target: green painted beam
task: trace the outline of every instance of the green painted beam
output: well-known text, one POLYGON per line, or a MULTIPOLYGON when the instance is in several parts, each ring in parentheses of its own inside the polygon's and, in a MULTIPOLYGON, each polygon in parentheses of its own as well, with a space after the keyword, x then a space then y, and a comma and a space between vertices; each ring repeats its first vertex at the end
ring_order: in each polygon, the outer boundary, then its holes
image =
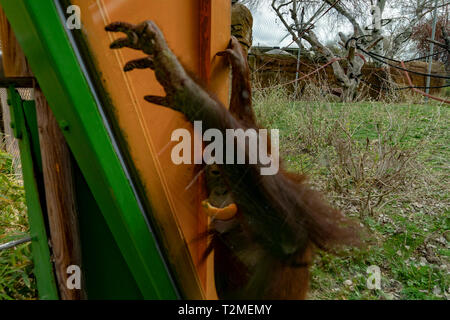
POLYGON ((113 145, 91 91, 81 69, 58 14, 54 1, 18 0, 0 0, 2 6, 43 92, 57 120, 60 124, 68 144, 86 181, 123 256, 145 299, 177 299, 177 292, 157 245, 155 237, 150 229, 113 145))
MULTIPOLYGON (((27 111, 28 120, 26 117, 24 107, 20 96, 14 87, 9 87, 8 92, 8 102, 10 103, 11 123, 14 128, 14 134, 18 140, 21 158, 22 170, 27 208, 27 213, 30 226, 31 245, 31 249, 33 253, 34 271, 36 277, 38 290, 40 299, 47 300, 53 300, 58 299, 58 294, 48 245, 48 241, 36 178, 35 166, 37 161, 33 155, 33 147, 32 140, 30 136, 30 126, 26 123, 36 123, 35 114, 27 111)), ((27 102, 27 109, 31 109, 32 106, 27 102)))

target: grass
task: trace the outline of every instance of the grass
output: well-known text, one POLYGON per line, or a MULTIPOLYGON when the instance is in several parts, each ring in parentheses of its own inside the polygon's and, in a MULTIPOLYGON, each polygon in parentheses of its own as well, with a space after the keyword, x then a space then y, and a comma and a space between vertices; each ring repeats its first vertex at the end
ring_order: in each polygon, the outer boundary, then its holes
POLYGON ((351 217, 360 221, 370 235, 361 249, 347 248, 338 256, 319 251, 312 269, 311 299, 450 299, 450 267, 450 218, 449 211, 450 111, 448 107, 435 104, 422 105, 367 102, 348 104, 315 101, 307 102, 293 102, 282 91, 258 92, 255 96, 255 110, 262 125, 280 131, 280 151, 289 170, 308 174, 312 186, 323 191, 331 202, 351 217), (368 266, 378 266, 381 272, 381 289, 367 289, 368 266))
MULTIPOLYGON (((0 151, 0 243, 4 243, 24 237, 28 231, 28 225, 24 195, 24 191, 21 184, 12 173, 12 160, 10 156, 0 151)), ((33 273, 33 264, 31 258, 30 243, 26 243, 4 251, 0 251, 0 300, 21 299, 35 299, 37 295, 35 279, 33 273)))

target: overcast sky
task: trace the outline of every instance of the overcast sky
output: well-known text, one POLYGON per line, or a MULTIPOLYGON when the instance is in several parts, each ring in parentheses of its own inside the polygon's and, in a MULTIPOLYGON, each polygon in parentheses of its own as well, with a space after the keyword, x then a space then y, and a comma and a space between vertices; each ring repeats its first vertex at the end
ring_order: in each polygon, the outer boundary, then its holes
MULTIPOLYGON (((253 19, 254 19, 253 26, 253 45, 258 46, 276 46, 283 47, 289 45, 292 41, 292 37, 290 36, 283 41, 281 41, 287 32, 285 28, 278 18, 276 14, 273 10, 270 5, 263 5, 256 9, 252 9, 253 19)), ((332 40, 336 38, 339 32, 349 33, 351 30, 350 24, 346 23, 334 29, 332 34, 329 33, 329 28, 327 19, 324 16, 316 25, 315 32, 322 41, 327 42, 328 40, 332 40)), ((298 47, 294 42, 290 47, 298 47)))

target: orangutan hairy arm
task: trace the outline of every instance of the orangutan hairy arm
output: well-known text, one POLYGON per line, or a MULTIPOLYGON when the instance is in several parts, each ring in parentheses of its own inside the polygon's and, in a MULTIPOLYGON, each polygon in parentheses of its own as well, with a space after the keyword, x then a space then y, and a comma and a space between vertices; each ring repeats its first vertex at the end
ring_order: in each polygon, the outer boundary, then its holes
POLYGON ((170 108, 183 113, 190 122, 197 120, 202 120, 204 129, 215 128, 222 130, 238 126, 236 121, 221 103, 215 99, 205 90, 190 77, 168 46, 162 33, 153 21, 147 21, 137 25, 121 22, 115 22, 110 24, 106 27, 106 31, 126 33, 127 37, 121 38, 114 41, 110 47, 113 49, 118 49, 126 47, 142 51, 149 56, 131 61, 125 65, 124 70, 127 72, 137 68, 140 69, 148 68, 154 70, 157 80, 164 88, 166 95, 165 97, 155 96, 151 95, 145 96, 145 101, 170 108))

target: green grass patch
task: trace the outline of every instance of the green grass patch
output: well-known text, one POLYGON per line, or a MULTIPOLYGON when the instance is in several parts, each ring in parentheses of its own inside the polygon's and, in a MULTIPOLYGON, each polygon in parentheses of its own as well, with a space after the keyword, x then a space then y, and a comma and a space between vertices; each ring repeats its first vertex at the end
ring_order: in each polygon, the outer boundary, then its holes
POLYGON ((323 252, 317 254, 312 268, 311 299, 450 299, 450 269, 449 175, 450 161, 450 109, 444 105, 434 103, 426 104, 390 104, 374 102, 366 102, 346 104, 314 101, 310 102, 293 102, 281 91, 259 92, 255 95, 255 111, 262 126, 280 130, 280 151, 288 170, 309 174, 311 183, 326 194, 330 202, 364 225, 370 235, 362 249, 347 249, 340 255, 333 255, 323 252), (381 289, 369 289, 367 283, 369 266, 378 266, 381 272, 381 289))
MULTIPOLYGON (((0 243, 4 243, 25 237, 28 232, 28 225, 23 187, 16 179, 12 172, 12 160, 10 156, 0 151, 0 243)), ((31 257, 30 243, 26 243, 0 252, 0 300, 21 299, 35 299, 37 295, 35 279, 33 273, 33 263, 31 257)))

